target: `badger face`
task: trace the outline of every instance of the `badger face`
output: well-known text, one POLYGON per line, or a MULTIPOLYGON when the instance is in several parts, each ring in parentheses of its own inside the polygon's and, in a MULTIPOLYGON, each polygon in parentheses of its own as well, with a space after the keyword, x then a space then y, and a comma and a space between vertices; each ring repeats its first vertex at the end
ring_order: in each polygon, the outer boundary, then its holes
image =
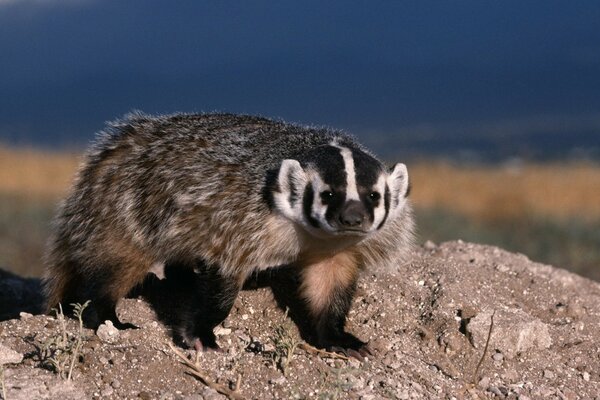
POLYGON ((302 226, 311 234, 318 237, 345 236, 365 236, 379 230, 401 210, 405 203, 409 185, 407 170, 405 164, 397 164, 389 171, 377 160, 365 152, 357 148, 333 142, 313 149, 297 159, 286 159, 281 163, 277 179, 277 187, 273 195, 276 209, 287 218, 302 226))

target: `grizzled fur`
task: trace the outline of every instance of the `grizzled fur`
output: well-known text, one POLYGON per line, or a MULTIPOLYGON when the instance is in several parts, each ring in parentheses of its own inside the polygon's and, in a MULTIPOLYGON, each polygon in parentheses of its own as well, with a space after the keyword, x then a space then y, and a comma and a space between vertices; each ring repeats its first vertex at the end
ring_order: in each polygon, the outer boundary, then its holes
MULTIPOLYGON (((47 269, 44 282, 49 307, 92 299, 87 325, 96 326, 107 318, 119 323, 115 313, 115 304, 144 278, 153 265, 206 270, 220 283, 213 288, 199 283, 198 307, 207 306, 210 311, 196 311, 181 333, 188 342, 216 347, 211 329, 226 317, 235 297, 246 279, 254 272, 277 266, 293 266, 299 274, 298 294, 305 302, 320 345, 359 349, 364 343, 343 331, 344 320, 350 306, 359 269, 371 265, 387 265, 405 255, 410 246, 413 227, 410 206, 406 200, 408 176, 397 175, 404 180, 404 193, 380 193, 387 208, 396 207, 368 235, 319 237, 319 221, 309 221, 306 227, 286 217, 303 197, 303 211, 310 211, 315 194, 308 193, 312 188, 298 188, 303 179, 321 174, 334 174, 349 185, 360 185, 361 180, 388 176, 388 170, 353 139, 336 131, 291 125, 256 117, 224 114, 178 115, 159 117, 133 114, 105 129, 89 152, 72 191, 60 210, 47 256, 47 269), (357 164, 356 182, 350 182, 342 169, 349 161, 357 164), (289 185, 289 197, 281 198, 282 185, 289 185), (315 169, 311 157, 318 157, 321 167, 315 169)), ((349 210, 344 217, 375 218, 371 209, 360 206, 362 195, 355 203, 360 211, 349 210)))

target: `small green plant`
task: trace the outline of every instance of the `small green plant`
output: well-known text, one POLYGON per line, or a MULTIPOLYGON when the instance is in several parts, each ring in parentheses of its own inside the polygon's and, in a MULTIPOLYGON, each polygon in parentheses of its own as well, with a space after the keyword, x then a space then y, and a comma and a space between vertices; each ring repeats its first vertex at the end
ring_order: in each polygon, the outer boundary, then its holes
POLYGON ((322 384, 321 391, 318 397, 319 400, 335 400, 348 397, 344 394, 354 387, 352 383, 347 380, 347 375, 355 375, 360 372, 360 370, 352 367, 340 366, 330 368, 329 372, 326 372, 322 384))
POLYGON ((71 380, 75 363, 78 358, 84 340, 83 325, 83 313, 91 301, 87 300, 84 304, 71 304, 73 307, 73 313, 79 323, 79 327, 76 333, 68 331, 65 317, 60 303, 58 309, 54 309, 59 325, 59 332, 47 340, 42 348, 42 360, 56 372, 62 379, 71 380))
POLYGON ((285 375, 290 362, 297 348, 301 341, 294 329, 289 319, 287 318, 289 309, 286 309, 282 323, 275 327, 275 333, 272 339, 275 349, 272 355, 274 364, 281 370, 281 372, 285 375))

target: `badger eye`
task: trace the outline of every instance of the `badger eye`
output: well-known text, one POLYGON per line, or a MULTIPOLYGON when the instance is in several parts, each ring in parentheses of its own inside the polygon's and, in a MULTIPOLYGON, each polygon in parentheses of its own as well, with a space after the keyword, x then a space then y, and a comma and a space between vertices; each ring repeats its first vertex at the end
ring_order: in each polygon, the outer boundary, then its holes
POLYGON ((371 192, 369 195, 369 197, 372 201, 376 201, 380 199, 381 197, 381 195, 377 192, 371 192))
POLYGON ((332 200, 333 196, 333 192, 326 190, 320 193, 321 200, 325 203, 327 203, 332 200))

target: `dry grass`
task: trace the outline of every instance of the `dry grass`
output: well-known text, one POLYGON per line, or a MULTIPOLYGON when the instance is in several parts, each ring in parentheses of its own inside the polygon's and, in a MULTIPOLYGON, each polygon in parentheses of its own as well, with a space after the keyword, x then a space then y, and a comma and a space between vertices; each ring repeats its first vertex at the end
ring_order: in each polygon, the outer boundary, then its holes
POLYGON ((518 168, 504 168, 492 166, 478 167, 453 166, 446 163, 434 162, 420 162, 409 166, 413 184, 412 200, 418 208, 429 209, 444 209, 470 217, 492 221, 529 217, 533 215, 566 218, 574 217, 586 221, 597 221, 600 217, 600 166, 592 164, 526 164, 518 168))
MULTIPOLYGON (((518 167, 480 166, 458 166, 443 162, 426 160, 408 164, 413 186, 412 199, 417 208, 418 225, 422 240, 442 241, 460 238, 466 240, 497 245, 512 251, 520 251, 537 260, 569 268, 600 280, 600 234, 600 165, 588 163, 568 163, 524 164, 518 167)), ((59 200, 66 195, 81 159, 81 153, 52 153, 29 149, 12 149, 0 146, 0 268, 8 268, 23 275, 38 276, 41 271, 41 260, 45 242, 51 230, 49 223, 59 200)))
MULTIPOLYGON (((408 166, 413 185, 412 199, 417 207, 428 209, 444 209, 468 216, 490 220, 512 218, 534 214, 565 218, 572 217, 595 220, 600 219, 600 166, 588 163, 574 164, 525 164, 518 168, 504 168, 493 166, 470 167, 466 166, 453 166, 448 163, 420 161, 408 166)), ((53 153, 30 149, 12 149, 0 146, 0 193, 20 198, 55 201, 65 195, 81 160, 81 153, 53 153)))
POLYGON ((71 183, 78 165, 81 159, 81 154, 75 153, 56 153, 31 149, 14 149, 0 146, 0 193, 32 200, 54 200, 63 196, 71 183))

